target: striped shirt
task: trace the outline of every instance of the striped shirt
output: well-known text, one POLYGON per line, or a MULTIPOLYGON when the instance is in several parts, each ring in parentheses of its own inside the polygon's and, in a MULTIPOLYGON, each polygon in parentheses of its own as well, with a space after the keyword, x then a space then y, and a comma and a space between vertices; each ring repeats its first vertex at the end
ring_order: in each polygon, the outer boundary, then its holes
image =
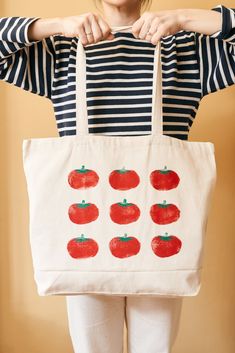
MULTIPOLYGON (((153 64, 155 45, 145 40, 137 39, 129 32, 115 32, 113 40, 107 40, 85 46, 86 57, 88 124, 90 133, 96 133, 110 135, 142 135, 151 133, 152 92, 153 64)), ((222 89, 235 83, 235 9, 228 8, 222 5, 218 5, 212 9, 221 13, 222 25, 221 30, 209 36, 189 31, 180 31, 174 35, 170 35, 162 38, 161 44, 163 111, 163 134, 187 141, 189 132, 195 118, 201 99, 208 94, 222 89)), ((78 37, 66 37, 58 34, 49 36, 40 41, 30 41, 28 37, 28 26, 40 17, 2 17, 0 21, 0 79, 30 92, 50 99, 53 105, 59 137, 76 134, 76 56, 78 37)))

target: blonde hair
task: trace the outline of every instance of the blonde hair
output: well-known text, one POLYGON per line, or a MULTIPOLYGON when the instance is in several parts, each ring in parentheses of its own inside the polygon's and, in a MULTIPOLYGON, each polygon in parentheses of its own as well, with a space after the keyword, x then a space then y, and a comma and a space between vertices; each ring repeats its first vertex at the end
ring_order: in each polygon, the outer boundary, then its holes
POLYGON ((143 10, 147 10, 151 7, 152 3, 152 0, 141 0, 141 9, 143 10))

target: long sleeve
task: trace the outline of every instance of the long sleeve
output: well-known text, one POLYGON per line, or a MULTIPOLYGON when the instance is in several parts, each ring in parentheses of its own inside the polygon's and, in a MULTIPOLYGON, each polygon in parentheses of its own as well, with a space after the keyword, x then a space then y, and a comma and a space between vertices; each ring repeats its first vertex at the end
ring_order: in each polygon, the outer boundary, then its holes
POLYGON ((54 73, 55 51, 53 36, 51 36, 40 41, 30 41, 28 37, 28 29, 29 25, 40 17, 4 17, 0 19, 0 79, 28 91, 50 99, 51 95, 52 85, 54 73))
POLYGON ((228 8, 222 5, 218 5, 211 10, 221 12, 221 30, 211 35, 205 35, 197 33, 195 34, 196 46, 200 68, 200 74, 202 89, 202 97, 208 94, 222 89, 232 85, 235 83, 235 9, 228 8))

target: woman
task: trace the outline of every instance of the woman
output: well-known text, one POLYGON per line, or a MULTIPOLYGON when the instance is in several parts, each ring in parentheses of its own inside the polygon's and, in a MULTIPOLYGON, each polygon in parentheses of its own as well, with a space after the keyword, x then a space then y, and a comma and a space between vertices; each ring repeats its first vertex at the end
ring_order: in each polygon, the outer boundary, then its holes
MULTIPOLYGON (((177 138, 187 140, 189 131, 195 117, 201 99, 209 93, 225 88, 235 83, 235 10, 220 5, 212 10, 183 9, 170 11, 146 12, 141 13, 145 4, 150 5, 150 1, 140 0, 101 0, 102 15, 91 13, 63 18, 53 18, 45 19, 37 18, 10 17, 0 19, 0 79, 51 100, 54 108, 59 136, 76 134, 75 77, 76 64, 75 59, 78 40, 82 42, 86 51, 87 65, 87 99, 89 119, 89 132, 116 135, 135 135, 151 132, 151 107, 153 56, 155 46, 160 39, 163 80, 163 112, 164 134, 177 138), (131 30, 125 31, 123 26, 132 26, 131 30), (117 30, 110 32, 110 27, 117 30)), ((123 324, 126 319, 129 353, 169 353, 177 335, 182 304, 182 298, 161 298, 144 296, 137 297, 125 296, 121 297, 83 294, 66 297, 70 333, 75 353, 123 352, 123 324)))

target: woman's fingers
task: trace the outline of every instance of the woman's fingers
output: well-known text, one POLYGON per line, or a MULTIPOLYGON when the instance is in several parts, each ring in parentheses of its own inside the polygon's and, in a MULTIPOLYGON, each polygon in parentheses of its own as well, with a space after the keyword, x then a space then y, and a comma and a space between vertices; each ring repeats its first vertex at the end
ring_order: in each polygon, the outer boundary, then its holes
POLYGON ((94 42, 94 31, 92 29, 92 22, 94 22, 93 15, 94 14, 87 14, 89 15, 85 16, 83 24, 85 34, 86 34, 87 43, 90 44, 94 42))
POLYGON ((139 35, 142 27, 144 23, 144 18, 141 16, 137 21, 136 20, 132 26, 132 31, 133 35, 137 38, 139 38, 139 35))
POLYGON ((114 38, 114 36, 111 32, 111 28, 110 27, 107 23, 103 18, 99 16, 98 19, 98 23, 102 32, 103 37, 101 38, 104 40, 110 40, 114 38))
POLYGON ((178 11, 174 10, 170 10, 168 11, 160 11, 155 13, 153 12, 147 12, 143 13, 139 19, 133 24, 132 29, 133 35, 138 38, 152 42, 155 46, 159 40, 164 36, 173 35, 178 32, 181 28, 178 11))
POLYGON ((103 38, 103 34, 99 24, 98 17, 93 17, 95 18, 91 19, 91 29, 93 33, 94 44, 95 43, 101 41, 103 38))
POLYGON ((109 39, 113 39, 114 37, 109 26, 103 19, 100 15, 89 12, 78 16, 74 16, 62 18, 61 19, 62 34, 67 37, 78 36, 84 46, 85 45, 96 43, 102 40, 109 39))
POLYGON ((159 21, 160 23, 159 17, 156 17, 152 22, 149 29, 149 32, 146 37, 147 40, 151 40, 151 39, 153 36, 158 30, 159 26, 159 21))
POLYGON ((84 26, 81 26, 81 27, 78 32, 77 35, 79 38, 79 39, 83 45, 87 45, 89 43, 88 41, 86 32, 84 26))
POLYGON ((151 24, 155 17, 153 13, 148 13, 147 11, 143 17, 143 22, 141 28, 139 32, 139 38, 145 40, 143 39, 147 39, 148 32, 150 31, 151 24))

